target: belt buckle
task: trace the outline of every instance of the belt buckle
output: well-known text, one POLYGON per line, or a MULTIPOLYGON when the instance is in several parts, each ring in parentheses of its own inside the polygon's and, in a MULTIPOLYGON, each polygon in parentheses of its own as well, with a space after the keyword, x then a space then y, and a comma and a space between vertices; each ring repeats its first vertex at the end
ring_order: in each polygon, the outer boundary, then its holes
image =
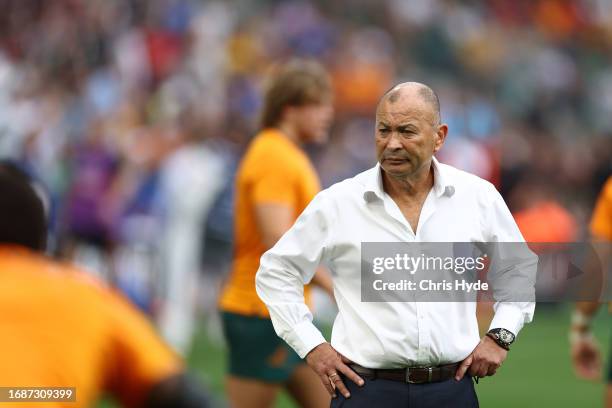
POLYGON ((410 367, 406 367, 406 372, 405 379, 406 383, 415 384, 419 384, 428 383, 432 381, 432 377, 433 369, 432 367, 427 367, 428 373, 428 375, 427 380, 423 381, 415 381, 410 379, 410 367))

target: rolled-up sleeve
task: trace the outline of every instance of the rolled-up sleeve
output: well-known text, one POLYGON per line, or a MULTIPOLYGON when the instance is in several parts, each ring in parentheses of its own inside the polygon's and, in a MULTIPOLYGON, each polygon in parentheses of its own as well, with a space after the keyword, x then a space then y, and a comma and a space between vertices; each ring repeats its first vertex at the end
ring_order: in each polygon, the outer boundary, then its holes
POLYGON ((259 296, 268 308, 275 331, 284 340, 303 358, 315 347, 326 340, 312 322, 313 315, 304 302, 304 285, 310 282, 319 264, 325 260, 328 254, 331 235, 330 228, 333 224, 332 216, 333 210, 325 191, 318 194, 298 218, 295 223, 274 246, 261 257, 260 266, 256 275, 256 289, 259 296))
POLYGON ((516 335, 525 324, 532 321, 535 308, 535 286, 538 258, 528 247, 512 215, 498 191, 491 184, 488 196, 488 208, 487 221, 489 233, 489 239, 492 243, 494 253, 489 274, 493 282, 493 290, 496 301, 494 308, 495 313, 489 329, 504 328, 511 331, 516 335))

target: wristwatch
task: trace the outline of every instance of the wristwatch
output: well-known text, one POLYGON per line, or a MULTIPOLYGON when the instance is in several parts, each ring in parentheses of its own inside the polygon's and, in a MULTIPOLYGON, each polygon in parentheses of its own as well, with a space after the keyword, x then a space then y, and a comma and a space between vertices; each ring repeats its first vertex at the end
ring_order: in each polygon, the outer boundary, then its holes
POLYGON ((515 335, 511 332, 503 328, 494 328, 489 331, 486 335, 495 341, 498 345, 507 350, 509 350, 510 346, 515 340, 515 335))

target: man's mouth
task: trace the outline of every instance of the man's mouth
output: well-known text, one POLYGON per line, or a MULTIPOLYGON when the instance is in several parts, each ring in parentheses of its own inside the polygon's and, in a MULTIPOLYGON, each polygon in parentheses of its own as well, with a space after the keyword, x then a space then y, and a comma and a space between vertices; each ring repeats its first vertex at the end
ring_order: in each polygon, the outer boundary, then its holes
POLYGON ((409 160, 407 158, 389 157, 388 157, 384 159, 384 160, 393 164, 403 163, 407 161, 409 160))

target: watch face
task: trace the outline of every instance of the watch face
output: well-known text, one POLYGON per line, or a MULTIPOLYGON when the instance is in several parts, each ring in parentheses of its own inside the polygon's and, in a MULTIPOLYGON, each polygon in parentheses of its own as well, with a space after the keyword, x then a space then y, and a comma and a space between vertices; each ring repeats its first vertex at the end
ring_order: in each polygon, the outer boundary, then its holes
POLYGON ((502 328, 499 332, 499 339, 503 342, 509 344, 513 342, 514 340, 514 336, 510 331, 503 329, 502 328))

